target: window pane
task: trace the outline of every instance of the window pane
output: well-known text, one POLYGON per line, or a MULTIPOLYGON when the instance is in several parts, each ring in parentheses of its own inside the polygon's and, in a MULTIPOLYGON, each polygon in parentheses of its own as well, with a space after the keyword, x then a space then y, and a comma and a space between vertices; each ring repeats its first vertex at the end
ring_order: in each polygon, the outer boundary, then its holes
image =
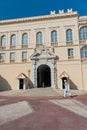
POLYGON ((42 32, 38 32, 36 35, 36 43, 42 43, 42 32))
POLYGON ((80 41, 81 40, 87 40, 87 27, 82 27, 79 32, 80 41))
POLYGON ((11 53, 10 54, 10 60, 15 60, 15 53, 13 52, 11 53))
POLYGON ((22 59, 27 59, 27 52, 22 52, 22 59))
POLYGON ((68 49, 68 55, 69 57, 73 57, 73 49, 68 49))
POLYGON ((0 59, 4 59, 3 60, 5 59, 5 54, 4 53, 0 53, 0 59))
POLYGON ((87 47, 83 47, 81 50, 81 58, 87 58, 87 47))
POLYGON ((3 36, 1 39, 1 44, 4 48, 6 45, 6 36, 3 36))
POLYGON ((12 35, 14 36, 11 36, 11 45, 14 46, 16 45, 16 35, 12 35))
POLYGON ((72 41, 73 40, 72 37, 72 30, 70 29, 69 28, 66 32, 66 41, 72 41))
POLYGON ((22 44, 24 45, 28 45, 28 34, 23 34, 22 39, 22 44))
POLYGON ((51 42, 55 43, 56 41, 57 43, 57 31, 52 31, 51 34, 51 42))

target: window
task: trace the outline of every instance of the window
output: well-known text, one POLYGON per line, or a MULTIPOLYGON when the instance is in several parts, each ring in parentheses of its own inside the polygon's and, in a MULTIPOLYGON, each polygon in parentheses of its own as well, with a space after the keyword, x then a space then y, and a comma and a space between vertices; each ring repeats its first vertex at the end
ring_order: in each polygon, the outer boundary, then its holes
POLYGON ((57 31, 52 31, 51 34, 51 43, 56 43, 57 41, 57 31))
POLYGON ((0 63, 3 62, 4 62, 5 58, 5 54, 4 53, 0 53, 0 63))
POLYGON ((42 32, 38 32, 36 35, 36 43, 39 44, 37 43, 41 44, 43 41, 42 42, 43 37, 42 36, 42 32))
POLYGON ((66 31, 66 41, 68 42, 72 42, 73 38, 72 35, 72 31, 73 30, 69 29, 67 30, 66 31))
POLYGON ((87 40, 87 27, 84 27, 80 28, 79 34, 80 40, 87 40))
POLYGON ((2 47, 6 47, 6 36, 2 36, 1 39, 1 45, 2 47))
POLYGON ((28 45, 28 34, 26 33, 22 35, 22 45, 28 45))
POLYGON ((22 61, 27 61, 27 52, 22 52, 22 61))
POLYGON ((11 36, 11 46, 16 46, 16 35, 15 34, 11 36))
POLYGON ((73 52, 73 48, 69 49, 68 50, 68 57, 73 57, 74 56, 73 52))
POLYGON ((85 68, 86 77, 87 79, 87 68, 85 68))
POLYGON ((11 52, 10 55, 10 61, 15 61, 15 52, 11 52))
POLYGON ((82 48, 81 49, 81 58, 86 59, 87 59, 87 46, 86 46, 82 48))

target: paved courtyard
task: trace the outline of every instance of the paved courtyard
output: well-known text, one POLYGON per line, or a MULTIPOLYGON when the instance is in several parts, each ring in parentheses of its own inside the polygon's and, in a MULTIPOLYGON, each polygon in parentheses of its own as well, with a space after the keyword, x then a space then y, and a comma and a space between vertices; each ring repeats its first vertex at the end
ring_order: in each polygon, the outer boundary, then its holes
POLYGON ((63 98, 63 93, 62 91, 56 92, 55 90, 47 88, 45 89, 41 88, 43 89, 37 89, 37 92, 35 89, 31 90, 21 91, 16 91, 0 92, 0 130, 87 130, 87 94, 86 92, 78 91, 71 91, 73 96, 74 97, 69 97, 63 98))

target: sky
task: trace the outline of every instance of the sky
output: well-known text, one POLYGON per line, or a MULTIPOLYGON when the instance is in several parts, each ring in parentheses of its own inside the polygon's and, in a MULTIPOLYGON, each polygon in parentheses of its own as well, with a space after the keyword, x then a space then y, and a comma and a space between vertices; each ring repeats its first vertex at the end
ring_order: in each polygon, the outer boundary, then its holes
POLYGON ((68 9, 72 8, 74 10, 72 11, 77 11, 80 16, 87 16, 87 0, 0 0, 0 20, 4 20, 18 18, 30 17, 34 16, 47 15, 51 13, 49 12, 55 10, 56 13, 60 12, 58 11, 64 9, 64 12, 67 12, 67 8, 68 9))

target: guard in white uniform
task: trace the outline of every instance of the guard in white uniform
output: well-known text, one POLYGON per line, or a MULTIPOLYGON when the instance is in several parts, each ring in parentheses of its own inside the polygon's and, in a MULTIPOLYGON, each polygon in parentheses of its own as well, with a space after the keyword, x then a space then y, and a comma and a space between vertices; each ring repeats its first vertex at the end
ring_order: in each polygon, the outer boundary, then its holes
POLYGON ((69 85, 65 79, 64 81, 64 97, 69 96, 71 96, 69 85))

